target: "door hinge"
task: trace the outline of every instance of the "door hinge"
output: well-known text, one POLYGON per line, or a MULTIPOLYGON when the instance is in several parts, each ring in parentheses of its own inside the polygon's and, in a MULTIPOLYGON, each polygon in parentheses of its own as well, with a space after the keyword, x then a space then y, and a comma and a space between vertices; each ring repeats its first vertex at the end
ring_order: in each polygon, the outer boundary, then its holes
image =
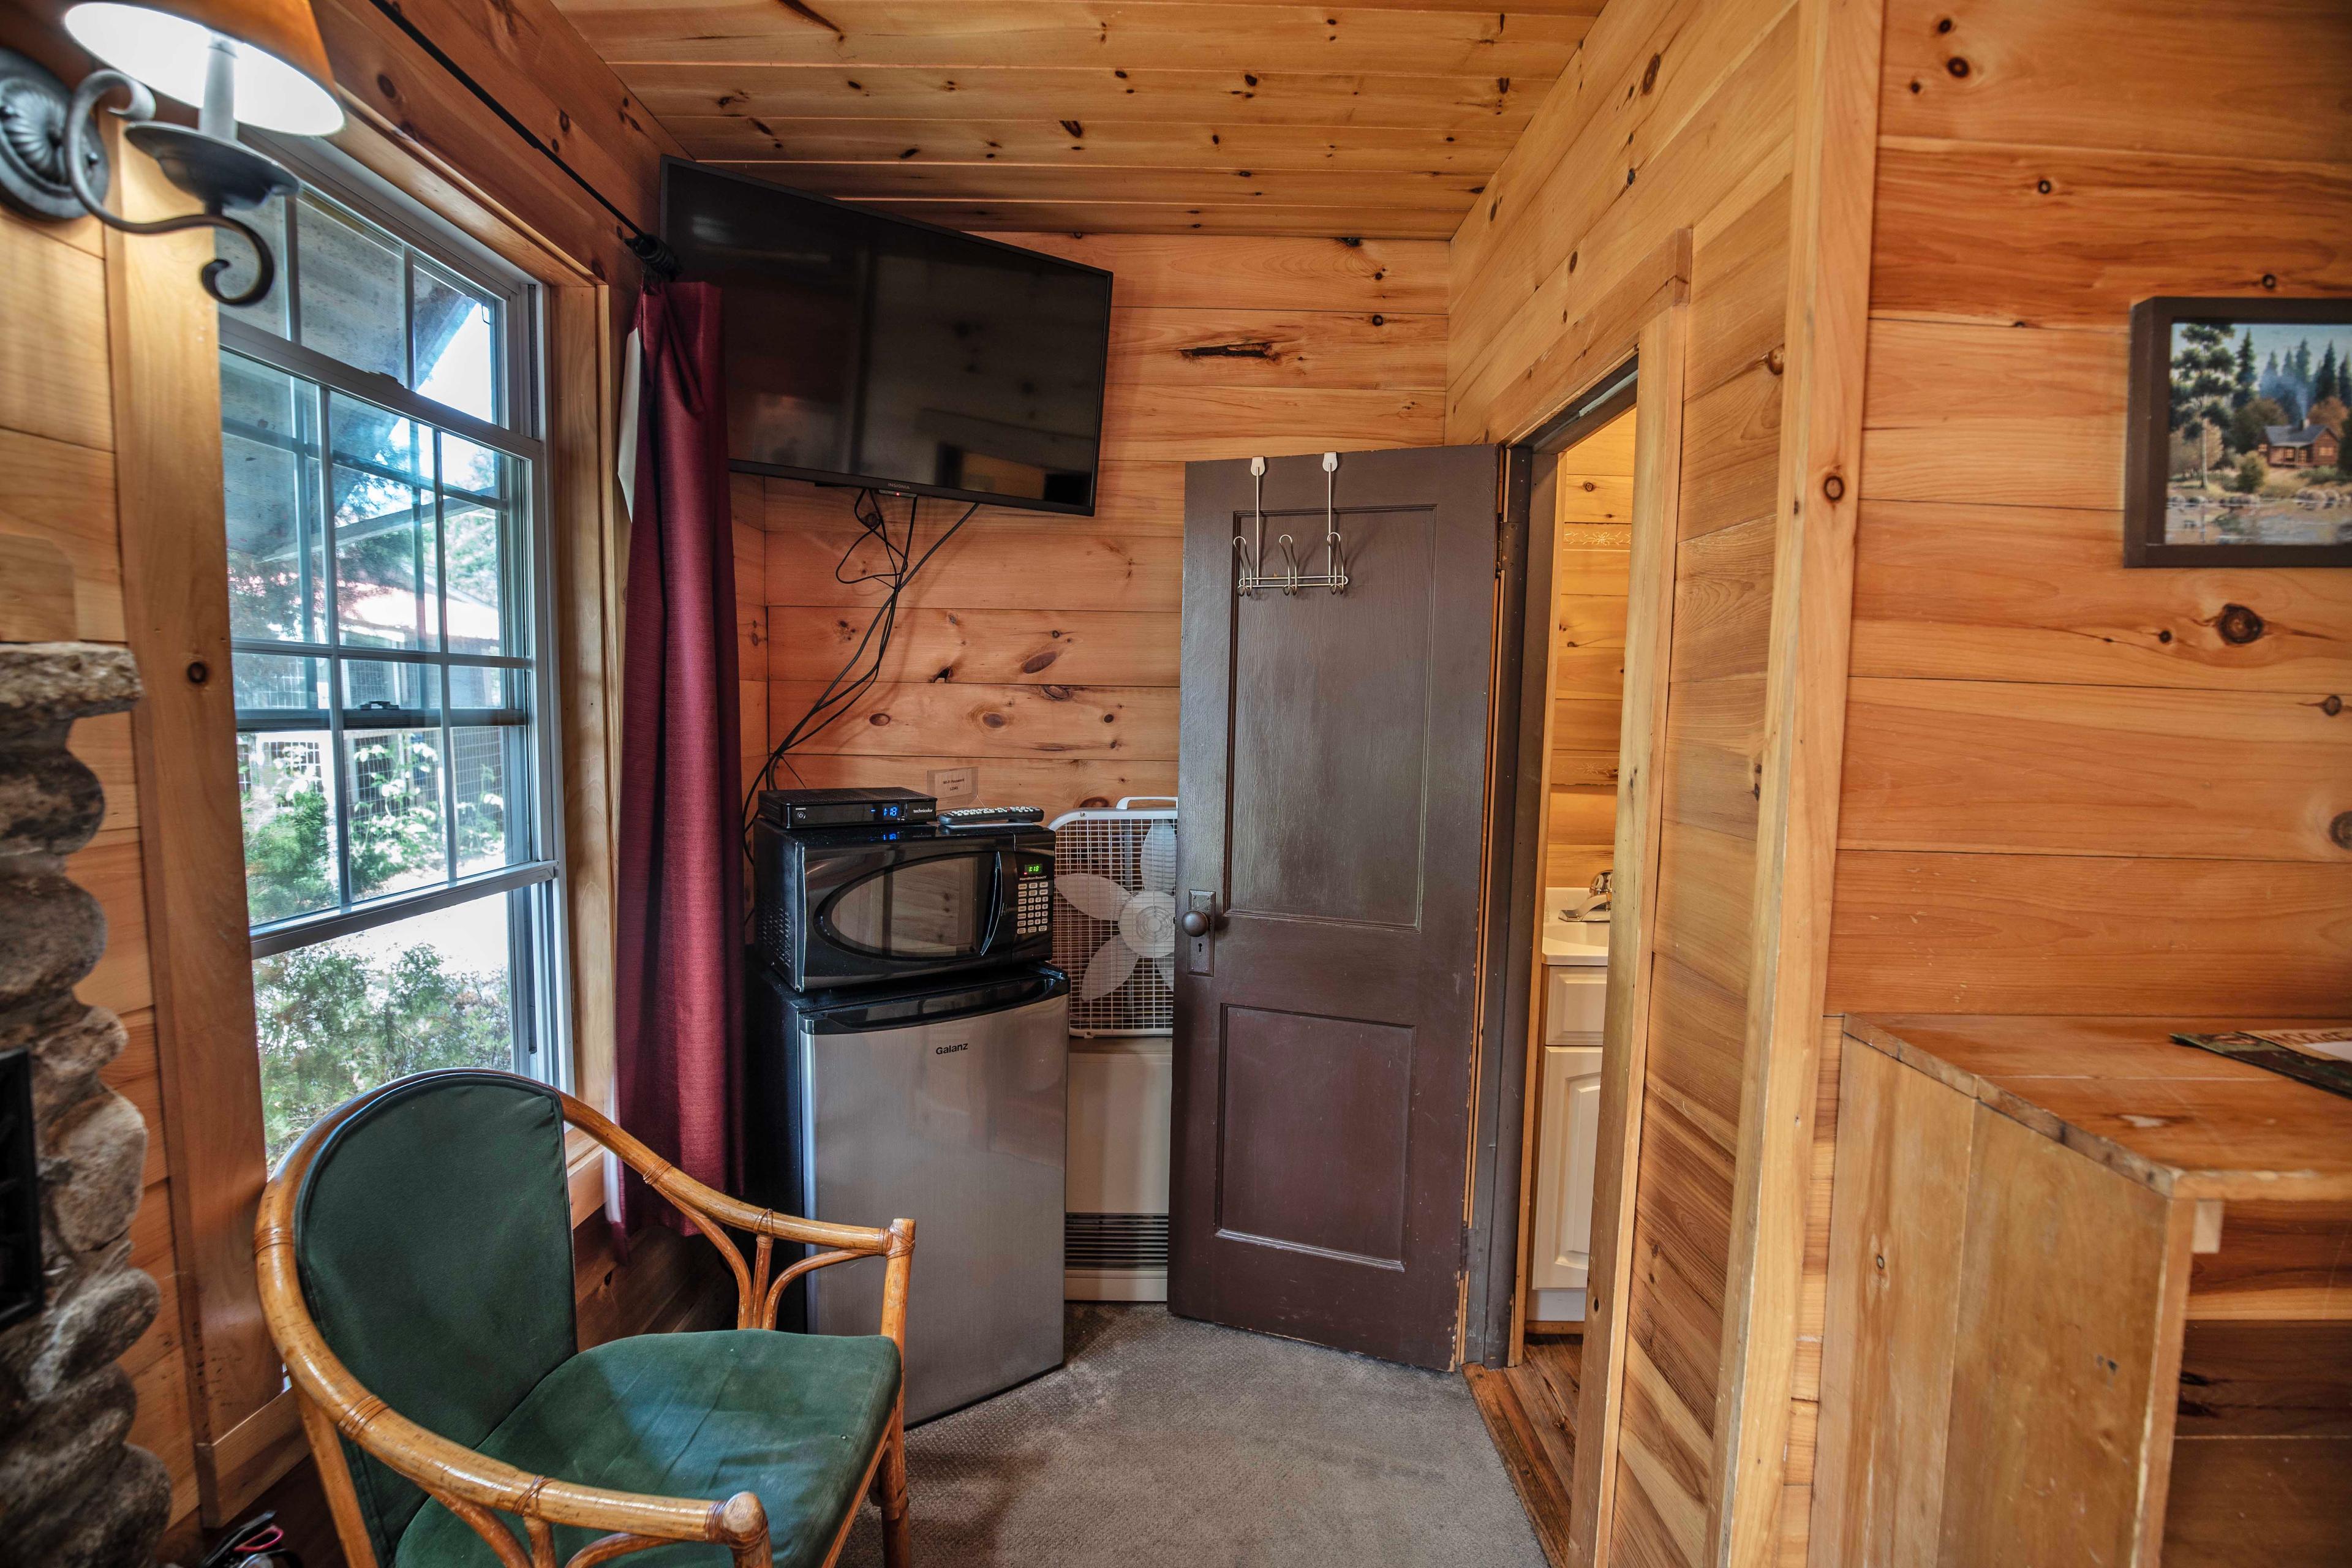
POLYGON ((1496 521, 1494 574, 1498 579, 1504 576, 1507 563, 1509 519, 1507 512, 1498 512, 1496 521))

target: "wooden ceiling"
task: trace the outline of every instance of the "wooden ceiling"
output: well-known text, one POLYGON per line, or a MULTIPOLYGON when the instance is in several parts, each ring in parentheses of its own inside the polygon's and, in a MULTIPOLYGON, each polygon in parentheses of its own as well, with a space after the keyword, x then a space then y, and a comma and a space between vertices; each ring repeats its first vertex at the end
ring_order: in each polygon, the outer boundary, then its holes
POLYGON ((1507 11, 1465 0, 1354 0, 1327 7, 1261 0, 559 0, 560 5, 627 85, 694 157, 761 177, 963 228, 1448 237, 1588 30, 1601 0, 1502 0, 1507 11))

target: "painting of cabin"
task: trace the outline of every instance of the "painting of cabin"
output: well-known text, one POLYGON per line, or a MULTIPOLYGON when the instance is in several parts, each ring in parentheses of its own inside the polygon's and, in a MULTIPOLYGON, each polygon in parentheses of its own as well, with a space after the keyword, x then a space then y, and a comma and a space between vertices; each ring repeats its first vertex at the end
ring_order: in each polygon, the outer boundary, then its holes
POLYGON ((2352 542, 2352 482, 2343 458, 2352 395, 2352 322, 2181 320, 2172 325, 2170 360, 2170 446, 2165 539, 2177 544, 2331 545, 2352 542))

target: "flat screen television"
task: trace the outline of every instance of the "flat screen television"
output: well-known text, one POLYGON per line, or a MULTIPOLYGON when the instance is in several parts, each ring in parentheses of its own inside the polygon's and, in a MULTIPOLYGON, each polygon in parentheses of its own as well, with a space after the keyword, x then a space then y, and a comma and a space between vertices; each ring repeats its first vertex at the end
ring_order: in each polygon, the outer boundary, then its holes
POLYGON ((1065 513, 1094 513, 1112 280, 1109 272, 963 233, 888 216, 681 160, 664 160, 661 229, 688 279, 721 287, 731 467, 740 470, 1065 513))

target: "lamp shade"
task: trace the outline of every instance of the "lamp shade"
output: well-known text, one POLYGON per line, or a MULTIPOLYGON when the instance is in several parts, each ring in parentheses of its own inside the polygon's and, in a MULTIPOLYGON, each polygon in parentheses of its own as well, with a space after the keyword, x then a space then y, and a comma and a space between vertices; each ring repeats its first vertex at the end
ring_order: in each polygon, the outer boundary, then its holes
POLYGON ((242 123, 290 134, 322 135, 339 129, 344 118, 333 93, 331 70, 309 0, 152 0, 138 5, 96 0, 68 9, 64 23, 75 39, 92 54, 165 97, 200 107, 204 99, 209 52, 215 33, 235 44, 236 118, 242 123))

